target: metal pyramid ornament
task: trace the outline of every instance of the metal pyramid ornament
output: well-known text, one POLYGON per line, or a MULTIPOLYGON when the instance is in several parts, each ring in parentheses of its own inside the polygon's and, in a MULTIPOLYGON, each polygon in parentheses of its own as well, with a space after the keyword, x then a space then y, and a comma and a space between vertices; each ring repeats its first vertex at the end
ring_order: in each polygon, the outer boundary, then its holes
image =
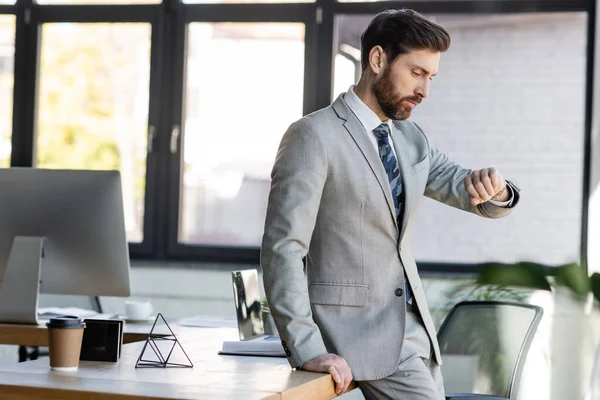
POLYGON ((135 368, 166 368, 170 367, 181 368, 192 368, 193 364, 173 332, 164 318, 162 314, 159 313, 156 318, 146 341, 136 363, 135 368), (169 361, 174 356, 180 356, 178 349, 186 358, 188 363, 181 363, 169 361), (168 330, 168 333, 164 334, 160 333, 155 333, 155 329, 159 328, 159 318, 168 330))

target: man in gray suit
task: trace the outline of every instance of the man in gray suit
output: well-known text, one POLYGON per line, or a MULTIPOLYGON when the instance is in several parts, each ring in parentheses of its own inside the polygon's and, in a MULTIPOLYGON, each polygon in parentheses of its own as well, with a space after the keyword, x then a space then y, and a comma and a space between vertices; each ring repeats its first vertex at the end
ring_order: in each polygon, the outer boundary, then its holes
POLYGON ((488 218, 504 217, 518 201, 518 189, 492 168, 474 171, 460 167, 431 145, 419 127, 408 119, 412 110, 428 96, 431 79, 437 74, 440 56, 450 46, 450 37, 444 29, 411 10, 390 10, 375 16, 362 36, 362 74, 359 82, 328 107, 311 114, 292 124, 282 139, 273 169, 261 258, 265 289, 271 310, 291 366, 310 371, 329 372, 336 383, 336 393, 342 394, 354 378, 367 399, 396 399, 419 400, 444 399, 444 391, 440 368, 442 361, 434 327, 410 246, 413 217, 424 195, 446 204, 488 218))

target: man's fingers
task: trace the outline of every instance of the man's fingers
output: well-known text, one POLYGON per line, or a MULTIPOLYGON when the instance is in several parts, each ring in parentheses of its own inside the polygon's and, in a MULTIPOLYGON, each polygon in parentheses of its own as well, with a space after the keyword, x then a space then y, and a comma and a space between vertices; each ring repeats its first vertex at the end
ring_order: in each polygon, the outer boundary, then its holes
POLYGON ((495 190, 494 193, 495 193, 500 190, 503 186, 503 179, 499 172, 494 168, 490 168, 489 171, 489 175, 495 190))
POLYGON ((333 379, 336 383, 336 387, 335 389, 337 394, 338 394, 342 393, 344 385, 344 381, 343 377, 339 374, 335 366, 331 365, 330 365, 327 370, 331 375, 333 379))
POLYGON ((483 200, 484 201, 488 200, 491 196, 487 191, 484 185, 480 180, 475 186, 477 190, 479 199, 483 200))
POLYGON ((486 201, 491 196, 487 191, 484 184, 481 180, 481 178, 479 174, 473 174, 473 184, 477 192, 477 197, 483 201, 486 201))
POLYGON ((337 367, 338 370, 344 378, 344 384, 339 394, 344 393, 348 388, 353 378, 350 366, 348 364, 345 359, 341 358, 337 361, 339 361, 339 365, 337 367))
POLYGON ((348 388, 353 379, 352 377, 351 370, 346 361, 342 359, 338 359, 334 361, 336 365, 329 365, 326 371, 331 374, 333 379, 336 383, 335 392, 339 395, 345 392, 348 388))
POLYGON ((471 196, 475 198, 480 198, 480 194, 479 192, 478 185, 480 185, 480 179, 479 175, 480 171, 473 171, 470 175, 465 178, 465 185, 466 189, 471 196))
POLYGON ((348 388, 353 379, 353 378, 350 367, 348 365, 345 372, 344 386, 342 390, 342 394, 344 391, 345 393, 348 388))
POLYGON ((464 180, 466 190, 472 198, 472 200, 475 199, 479 198, 479 195, 473 184, 473 177, 474 176, 470 175, 466 177, 465 178, 465 182, 464 180))
POLYGON ((301 368, 308 371, 321 372, 326 372, 330 374, 335 383, 335 392, 339 395, 346 391, 352 381, 352 374, 349 366, 345 359, 334 354, 330 353, 318 357, 305 363, 301 368))
POLYGON ((490 177, 488 174, 483 174, 482 172, 481 177, 481 183, 483 184, 485 191, 488 195, 488 197, 486 197, 486 199, 492 196, 496 193, 494 186, 490 177))
POLYGON ((474 171, 464 179, 465 188, 470 196, 470 203, 474 206, 486 202, 503 188, 505 184, 504 180, 499 172, 494 168, 488 168, 477 171, 474 171))
POLYGON ((494 185, 494 194, 498 193, 498 192, 504 188, 505 184, 504 178, 503 178, 501 174, 494 169, 492 167, 490 175, 492 182, 494 185))

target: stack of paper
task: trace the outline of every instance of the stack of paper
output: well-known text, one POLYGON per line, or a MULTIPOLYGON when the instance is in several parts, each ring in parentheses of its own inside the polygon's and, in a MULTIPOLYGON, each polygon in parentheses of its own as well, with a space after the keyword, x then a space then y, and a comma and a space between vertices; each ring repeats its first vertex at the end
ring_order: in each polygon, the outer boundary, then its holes
POLYGON ((98 314, 98 312, 93 310, 84 309, 75 307, 45 307, 43 308, 38 308, 38 317, 43 319, 47 319, 58 316, 69 315, 78 317, 83 318, 90 317, 98 314))

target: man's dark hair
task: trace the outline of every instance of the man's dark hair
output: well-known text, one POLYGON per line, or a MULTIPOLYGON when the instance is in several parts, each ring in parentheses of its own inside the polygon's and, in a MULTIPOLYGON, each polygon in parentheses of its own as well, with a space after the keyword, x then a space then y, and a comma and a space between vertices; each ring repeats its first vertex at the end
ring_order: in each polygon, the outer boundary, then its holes
POLYGON ((451 41, 448 32, 441 26, 427 19, 420 14, 410 9, 403 9, 399 10, 387 10, 375 16, 361 36, 361 57, 362 71, 366 70, 369 64, 369 54, 373 47, 378 45, 382 47, 390 65, 400 55, 415 50, 422 50, 427 49, 438 52, 445 52, 450 46, 451 41))

